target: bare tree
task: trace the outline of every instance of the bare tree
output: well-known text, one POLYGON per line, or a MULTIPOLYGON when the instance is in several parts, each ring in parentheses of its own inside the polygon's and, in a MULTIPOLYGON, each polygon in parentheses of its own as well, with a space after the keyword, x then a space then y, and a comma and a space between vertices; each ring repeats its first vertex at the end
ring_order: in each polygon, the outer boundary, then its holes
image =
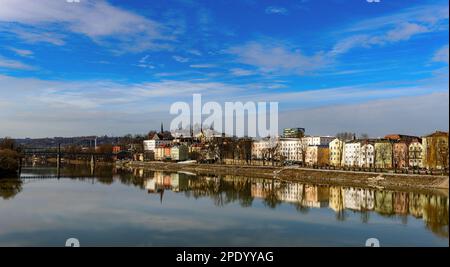
POLYGON ((346 141, 354 139, 355 135, 355 133, 347 132, 339 132, 341 133, 337 133, 336 136, 339 140, 344 141, 346 141))
POLYGON ((391 159, 392 156, 390 154, 389 147, 386 145, 380 145, 382 146, 378 146, 376 150, 376 158, 377 162, 379 159, 381 162, 381 166, 378 167, 385 168, 386 168, 386 162, 391 159))

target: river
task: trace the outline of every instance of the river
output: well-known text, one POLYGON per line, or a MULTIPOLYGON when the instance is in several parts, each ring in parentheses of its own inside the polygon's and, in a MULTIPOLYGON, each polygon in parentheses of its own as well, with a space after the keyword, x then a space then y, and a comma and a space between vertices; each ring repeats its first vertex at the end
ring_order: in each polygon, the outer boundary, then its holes
POLYGON ((61 168, 59 174, 53 166, 24 167, 20 179, 0 179, 0 246, 64 246, 68 238, 77 238, 82 246, 364 246, 367 238, 377 238, 382 246, 448 246, 449 236, 448 193, 397 192, 377 189, 319 185, 231 176, 200 176, 183 172, 164 172, 139 169, 118 169, 111 167, 92 169, 82 166, 61 168))

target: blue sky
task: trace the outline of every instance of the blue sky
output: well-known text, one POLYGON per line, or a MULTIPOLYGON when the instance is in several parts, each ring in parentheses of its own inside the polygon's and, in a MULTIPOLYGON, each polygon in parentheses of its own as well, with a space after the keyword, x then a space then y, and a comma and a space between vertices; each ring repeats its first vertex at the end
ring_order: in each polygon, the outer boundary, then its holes
POLYGON ((393 132, 424 134, 439 129, 448 130, 448 60, 449 20, 448 1, 386 1, 371 4, 365 0, 308 0, 274 1, 252 0, 230 1, 221 0, 209 1, 180 0, 158 1, 81 0, 77 4, 62 0, 0 0, 0 136, 30 137, 105 134, 143 133, 153 128, 158 129, 161 120, 168 125, 172 117, 169 113, 170 104, 179 100, 190 101, 193 93, 201 93, 205 101, 280 101, 280 127, 306 127, 309 134, 334 134, 340 131, 353 131, 378 136, 393 132))

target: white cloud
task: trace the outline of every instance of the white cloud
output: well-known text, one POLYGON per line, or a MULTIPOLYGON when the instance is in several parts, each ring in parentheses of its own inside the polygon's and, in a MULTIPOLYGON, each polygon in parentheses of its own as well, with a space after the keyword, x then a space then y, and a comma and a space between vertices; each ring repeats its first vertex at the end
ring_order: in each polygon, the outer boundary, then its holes
POLYGON ((308 134, 313 134, 332 135, 342 131, 348 131, 360 133, 363 132, 375 137, 393 133, 398 133, 420 135, 428 134, 436 130, 443 130, 448 131, 449 127, 449 96, 448 91, 419 96, 405 96, 389 99, 371 101, 364 103, 328 106, 323 107, 289 111, 280 113, 280 127, 292 127, 292 125, 296 125, 300 127, 305 127, 308 134))
POLYGON ((237 56, 237 62, 250 65, 257 67, 264 72, 286 72, 300 74, 322 68, 329 63, 329 59, 324 54, 320 52, 310 56, 305 55, 297 49, 293 49, 283 44, 278 43, 258 42, 250 42, 240 46, 234 46, 226 51, 237 56))
POLYGON ((449 62, 449 46, 447 45, 445 45, 435 53, 433 57, 433 61, 438 62, 443 62, 448 64, 449 62))
POLYGON ((360 21, 340 31, 340 34, 348 35, 337 42, 329 54, 334 55, 348 52, 351 48, 361 47, 368 48, 377 45, 384 45, 401 41, 406 41, 415 36, 429 32, 448 31, 448 20, 449 16, 448 9, 448 5, 425 5, 412 8, 393 14, 378 17, 360 21))
POLYGON ((238 68, 234 68, 230 70, 231 74, 235 76, 248 76, 256 74, 254 71, 245 69, 238 68))
MULTIPOLYGON (((90 0, 81 1, 80 3, 68 3, 64 1, 42 0, 38 1, 18 0, 2 0, 2 7, 0 10, 0 22, 12 23, 18 23, 23 26, 32 27, 34 32, 29 32, 23 27, 18 30, 22 32, 22 39, 36 39, 36 31, 42 31, 46 32, 48 27, 54 29, 58 27, 62 28, 61 32, 68 30, 74 33, 85 35, 98 43, 112 46, 116 49, 120 49, 130 51, 141 51, 147 49, 157 49, 165 46, 156 42, 159 40, 169 40, 173 38, 170 34, 165 34, 165 27, 157 22, 136 14, 114 6, 103 0, 94 1, 90 0)), ((61 41, 53 40, 46 40, 55 43, 61 43, 61 41)), ((17 32, 17 29, 11 30, 17 32)))
POLYGON ((202 56, 202 54, 199 50, 193 49, 191 49, 186 51, 189 53, 197 56, 202 56))
POLYGON ((193 68, 213 68, 218 67, 214 64, 191 64, 190 67, 193 68))
POLYGON ((150 59, 150 56, 148 55, 146 55, 140 59, 138 64, 136 64, 136 66, 143 68, 155 69, 155 66, 153 66, 149 59, 150 59))
POLYGON ((18 55, 24 57, 31 57, 33 54, 34 53, 30 50, 14 48, 15 47, 9 47, 8 49, 12 51, 18 55))
POLYGON ((1 56, 0 57, 0 69, 3 68, 9 69, 26 70, 31 70, 35 69, 34 67, 26 64, 19 61, 8 59, 1 56))
POLYGON ((174 55, 172 58, 176 61, 182 63, 184 63, 189 62, 189 58, 182 57, 180 56, 174 55))
POLYGON ((403 23, 386 32, 377 35, 365 34, 360 34, 351 36, 343 39, 337 42, 331 51, 331 55, 336 55, 345 53, 352 49, 356 47, 362 47, 367 48, 371 47, 375 45, 383 45, 396 42, 408 40, 415 35, 425 33, 430 31, 427 27, 420 25, 412 23, 403 23))
POLYGON ((270 6, 271 7, 267 7, 265 11, 268 14, 278 14, 285 15, 289 12, 288 11, 286 8, 282 7, 270 6))

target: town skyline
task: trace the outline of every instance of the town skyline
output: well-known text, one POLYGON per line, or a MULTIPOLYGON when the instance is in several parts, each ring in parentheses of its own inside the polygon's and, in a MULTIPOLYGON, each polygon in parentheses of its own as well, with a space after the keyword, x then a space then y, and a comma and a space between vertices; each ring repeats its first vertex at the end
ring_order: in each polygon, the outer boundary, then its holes
POLYGON ((449 90, 448 85, 448 1, 369 2, 365 0, 339 1, 242 1, 189 1, 175 0, 159 2, 109 0, 72 2, 53 0, 34 1, 18 0, 3 0, 0 16, 0 136, 28 137, 96 135, 123 135, 129 132, 139 133, 158 128, 161 121, 168 126, 173 116, 169 112, 170 105, 178 101, 187 101, 200 92, 206 101, 254 101, 279 102, 279 129, 298 125, 317 135, 334 134, 338 131, 362 132, 380 136, 389 132, 422 135, 438 130, 448 131, 449 90))

